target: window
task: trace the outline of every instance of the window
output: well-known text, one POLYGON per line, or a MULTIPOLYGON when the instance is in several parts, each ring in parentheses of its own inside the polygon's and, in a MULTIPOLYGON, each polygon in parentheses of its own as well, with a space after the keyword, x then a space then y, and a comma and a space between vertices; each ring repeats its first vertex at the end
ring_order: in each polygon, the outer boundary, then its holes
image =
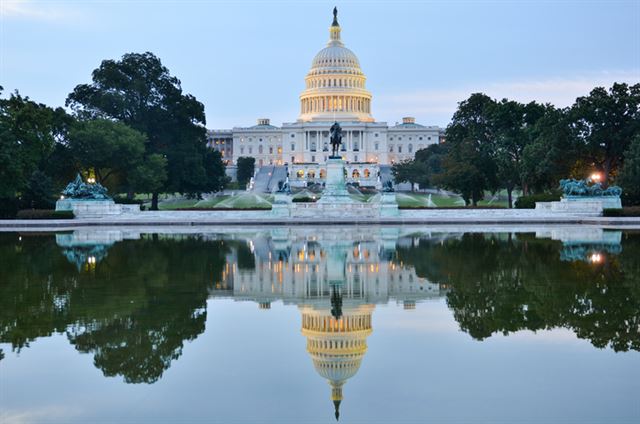
POLYGON ((359 178, 360 176, 360 174, 358 170, 356 169, 354 169, 352 173, 352 178, 359 178))
POLYGON ((315 155, 312 155, 311 158, 311 162, 315 162, 315 155))
POLYGON ((356 141, 354 141, 353 144, 354 147, 353 148, 354 151, 359 151, 359 143, 356 141))
POLYGON ((379 148, 379 144, 377 143, 375 143, 374 148, 377 152, 379 148))
POLYGON ((370 171, 369 169, 365 169, 364 172, 364 176, 365 178, 369 178, 370 176, 370 171))
POLYGON ((259 138, 259 141, 261 142, 264 140, 261 138, 259 138))
POLYGON ((412 153, 413 149, 413 145, 411 144, 409 144, 408 147, 408 152, 411 153, 412 153))
POLYGON ((419 140, 423 140, 423 137, 421 136, 420 135, 419 140))
POLYGON ((291 163, 295 163, 295 158, 293 155, 291 158, 291 163))
POLYGON ((394 147, 395 146, 391 145, 389 147, 389 152, 394 152, 394 147))
MULTIPOLYGON (((304 171, 302 170, 298 170, 296 174, 297 178, 300 179, 304 177, 304 171)), ((292 159, 293 161, 293 158, 292 159)))
POLYGON ((277 151, 278 154, 281 154, 282 152, 282 147, 280 146, 278 146, 277 151))
POLYGON ((426 139, 431 140, 431 136, 430 136, 426 139))
POLYGON ((355 155, 354 158, 354 162, 358 162, 358 155, 355 155))
POLYGON ((291 139, 292 138, 295 138, 295 134, 291 133, 293 134, 290 134, 291 139))
POLYGON ((292 143, 291 146, 291 150, 294 151, 295 149, 295 143, 292 143))
POLYGON ((261 144, 258 148, 258 153, 261 154, 263 153, 263 147, 261 144))
POLYGON ((240 154, 244 154, 244 147, 240 147, 240 154))
POLYGON ((269 147, 269 154, 273 154, 273 147, 269 147))
POLYGON ((391 137, 388 139, 392 140, 395 138, 391 137))
POLYGON ((315 153, 316 149, 316 142, 314 141, 312 142, 311 143, 311 151, 314 151, 315 153))
POLYGON ((375 132, 374 137, 378 137, 378 135, 380 134, 376 133, 375 132))
POLYGON ((315 177, 315 172, 314 170, 310 170, 307 174, 307 177, 310 179, 314 179, 315 177))
POLYGON ((248 151, 249 154, 252 154, 252 148, 253 147, 249 146, 248 151))
POLYGON ((326 171, 325 169, 321 169, 320 172, 320 178, 323 179, 326 177, 326 171))
POLYGON ((402 153, 402 145, 398 145, 398 153, 402 153))

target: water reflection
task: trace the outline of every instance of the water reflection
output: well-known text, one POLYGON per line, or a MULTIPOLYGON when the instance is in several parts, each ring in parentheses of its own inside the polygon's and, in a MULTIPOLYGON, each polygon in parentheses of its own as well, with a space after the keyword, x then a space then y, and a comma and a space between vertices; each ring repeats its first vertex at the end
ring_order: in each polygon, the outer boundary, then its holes
POLYGON ((367 339, 374 329, 373 318, 376 305, 398 302, 409 312, 424 300, 444 297, 461 329, 477 340, 527 329, 532 331, 564 327, 600 348, 609 347, 616 351, 640 350, 640 234, 600 230, 542 230, 519 233, 474 233, 432 232, 407 228, 337 228, 320 231, 307 228, 226 231, 202 234, 143 234, 135 232, 85 230, 56 235, 0 234, 0 341, 19 351, 38 338, 62 332, 79 352, 92 354, 95 366, 106 376, 122 376, 127 383, 155 383, 181 354, 184 343, 195 339, 206 330, 207 299, 220 297, 253 302, 266 311, 275 300, 298 307, 307 351, 317 373, 329 383, 329 393, 337 419, 345 385, 360 369, 367 350, 367 339))

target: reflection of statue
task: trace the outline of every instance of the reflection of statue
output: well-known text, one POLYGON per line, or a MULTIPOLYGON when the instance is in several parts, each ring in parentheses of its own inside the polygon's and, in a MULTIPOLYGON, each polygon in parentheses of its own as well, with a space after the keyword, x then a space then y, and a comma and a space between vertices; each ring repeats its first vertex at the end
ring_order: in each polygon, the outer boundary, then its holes
POLYGON ((391 180, 389 180, 385 182, 383 186, 383 192, 394 192, 393 184, 391 180))
POLYGON ((98 183, 88 184, 84 183, 80 174, 77 174, 75 180, 69 183, 63 191, 62 194, 72 199, 95 200, 107 200, 111 198, 107 194, 107 189, 98 183))
POLYGON ((330 141, 332 148, 332 153, 331 157, 338 157, 339 146, 343 143, 341 142, 342 136, 342 131, 341 127, 338 122, 334 122, 330 129, 330 141))

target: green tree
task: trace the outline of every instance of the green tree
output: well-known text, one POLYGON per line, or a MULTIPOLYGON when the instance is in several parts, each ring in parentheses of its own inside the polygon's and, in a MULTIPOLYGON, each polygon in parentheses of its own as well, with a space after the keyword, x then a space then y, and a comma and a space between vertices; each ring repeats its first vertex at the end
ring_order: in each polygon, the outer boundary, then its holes
POLYGON ((49 158, 57 144, 65 140, 68 127, 72 120, 62 108, 53 109, 32 101, 16 92, 7 99, 0 99, 0 198, 10 199, 19 197, 26 188, 32 175, 36 170, 45 168, 49 158))
POLYGON ((416 183, 425 188, 428 184, 428 171, 425 163, 417 160, 407 160, 402 162, 394 164, 392 167, 392 172, 395 182, 398 183, 409 182, 411 185, 411 190, 414 191, 416 183))
POLYGON ((491 118, 491 114, 496 102, 489 97, 481 93, 474 93, 466 100, 460 103, 446 131, 446 140, 450 147, 447 156, 443 162, 445 171, 437 178, 437 183, 454 191, 458 191, 467 202, 471 202, 474 206, 483 198, 485 191, 495 191, 498 187, 497 167, 492 155, 495 147, 495 138, 491 118))
POLYGON ((23 203, 26 207, 38 209, 52 209, 55 205, 55 191, 52 179, 46 174, 39 170, 33 172, 30 178, 27 186, 23 194, 23 203))
POLYGON ((72 128, 69 134, 69 149, 79 169, 93 170, 99 183, 106 185, 112 176, 124 176, 119 179, 124 180, 128 171, 136 167, 141 162, 145 147, 146 138, 144 134, 129 127, 123 123, 102 119, 93 119, 80 122, 72 128))
POLYGON ((158 191, 163 187, 166 182, 167 176, 167 160, 162 156, 158 154, 151 154, 133 170, 129 174, 128 180, 129 186, 132 190, 143 193, 153 193, 158 191))
POLYGON ((531 140, 529 130, 544 113, 544 106, 533 102, 526 105, 513 101, 504 99, 500 102, 495 104, 491 111, 491 123, 495 137, 495 147, 492 154, 497 166, 497 178, 501 187, 507 190, 509 208, 513 207, 512 194, 514 189, 521 188, 526 192, 527 188, 526 182, 522 180, 522 165, 524 150, 531 140))
POLYGON ((250 179, 254 176, 255 164, 255 158, 251 157, 239 157, 237 161, 237 179, 240 187, 245 187, 248 183, 250 179))
POLYGON ((576 164, 577 155, 574 140, 571 136, 567 120, 567 109, 558 109, 546 104, 544 113, 528 131, 531 141, 523 150, 522 161, 520 169, 520 176, 523 182, 523 190, 526 194, 531 190, 535 192, 547 191, 557 189, 559 180, 570 176, 581 177, 577 175, 572 175, 572 169, 576 164))
POLYGON ((624 154, 624 164, 619 175, 618 182, 623 189, 623 198, 626 204, 640 204, 640 133, 634 137, 634 138, 629 147, 624 154))
POLYGON ((633 137, 640 132, 640 83, 630 86, 624 83, 614 83, 612 87, 608 90, 602 87, 594 88, 588 96, 579 97, 571 108, 570 115, 570 122, 571 128, 585 159, 604 174, 604 183, 606 184, 615 177, 623 161, 623 155, 633 137))
MULTIPOLYGON (((148 139, 145 155, 160 154, 167 159, 167 180, 162 190, 167 191, 197 194, 218 189, 205 166, 207 151, 204 107, 193 95, 183 94, 180 81, 170 73, 157 57, 150 52, 125 54, 121 60, 104 60, 92 74, 92 83, 78 85, 68 97, 66 102, 80 117, 116 119, 145 134, 148 139)), ((152 209, 157 209, 158 195, 161 190, 152 193, 152 209)))

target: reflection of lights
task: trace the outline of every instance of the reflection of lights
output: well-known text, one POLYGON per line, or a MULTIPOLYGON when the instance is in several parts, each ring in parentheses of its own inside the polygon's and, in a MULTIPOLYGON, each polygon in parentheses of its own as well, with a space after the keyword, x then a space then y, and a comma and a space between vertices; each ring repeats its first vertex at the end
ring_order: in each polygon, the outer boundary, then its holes
POLYGON ((600 173, 594 172, 596 173, 591 174, 590 178, 595 182, 597 182, 601 181, 602 177, 600 173))
POLYGON ((87 258, 87 262, 92 265, 96 263, 96 257, 94 256, 90 256, 87 258))
POLYGON ((96 182, 95 178, 91 177, 87 179, 87 182, 91 184, 94 184, 96 182))
POLYGON ((595 264, 603 262, 604 258, 604 257, 602 254, 598 253, 593 253, 589 258, 590 262, 595 264))

